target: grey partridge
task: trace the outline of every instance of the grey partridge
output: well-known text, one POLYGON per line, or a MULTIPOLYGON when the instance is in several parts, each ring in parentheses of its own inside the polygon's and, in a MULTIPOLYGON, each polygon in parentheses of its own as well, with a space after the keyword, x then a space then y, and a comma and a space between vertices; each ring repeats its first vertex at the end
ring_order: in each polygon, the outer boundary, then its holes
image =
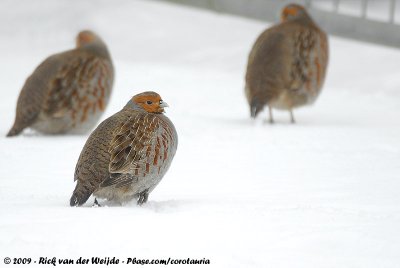
POLYGON ((24 129, 29 127, 45 134, 74 133, 85 133, 94 127, 105 109, 110 97, 114 76, 113 65, 107 47, 101 38, 91 31, 83 31, 78 34, 76 48, 71 50, 50 56, 40 64, 26 81, 20 93, 17 104, 15 122, 7 136, 16 136, 24 129))
POLYGON ((317 25, 302 6, 295 4, 289 4, 282 10, 280 23, 264 31, 257 39, 249 55, 247 68, 245 92, 250 108, 251 117, 255 118, 266 104, 269 108, 270 123, 273 123, 272 108, 290 111, 292 124, 294 123, 293 108, 313 103, 319 95, 324 82, 328 61, 328 43, 327 36, 317 25))
POLYGON ((79 206, 85 203, 92 194, 96 197, 120 203, 126 202, 136 198, 139 205, 147 201, 149 194, 161 180, 167 171, 173 159, 177 149, 178 137, 173 123, 163 114, 164 108, 168 106, 157 93, 149 91, 134 96, 122 110, 102 122, 90 135, 81 153, 76 166, 74 180, 78 182, 70 200, 70 206, 79 206))

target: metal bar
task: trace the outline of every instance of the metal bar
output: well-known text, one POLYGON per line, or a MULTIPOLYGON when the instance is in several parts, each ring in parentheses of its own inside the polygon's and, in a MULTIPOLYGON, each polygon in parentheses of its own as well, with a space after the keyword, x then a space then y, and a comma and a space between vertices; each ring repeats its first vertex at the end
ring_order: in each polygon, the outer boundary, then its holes
POLYGON ((368 2, 368 0, 362 0, 361 15, 362 18, 365 19, 367 18, 368 2))
POLYGON ((396 4, 396 0, 391 0, 390 2, 389 17, 389 22, 393 24, 395 23, 395 18, 396 4))
POLYGON ((334 0, 333 3, 333 11, 336 13, 340 12, 339 11, 340 0, 334 0))

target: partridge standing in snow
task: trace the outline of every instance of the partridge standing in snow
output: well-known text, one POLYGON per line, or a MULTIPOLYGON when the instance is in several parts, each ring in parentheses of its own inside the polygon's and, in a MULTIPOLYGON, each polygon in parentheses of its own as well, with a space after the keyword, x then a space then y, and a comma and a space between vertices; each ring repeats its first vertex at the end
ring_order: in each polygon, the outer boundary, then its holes
POLYGON ((77 48, 68 51, 50 56, 36 68, 32 75, 27 79, 20 93, 17 104, 15 123, 6 136, 16 136, 24 129, 28 127, 47 134, 56 134, 68 132, 75 133, 84 133, 90 130, 95 126, 106 107, 109 100, 112 88, 114 73, 110 55, 104 41, 94 33, 90 31, 81 31, 77 37, 77 48))
POLYGON ((272 108, 290 110, 292 124, 295 122, 292 109, 304 105, 313 103, 318 96, 324 82, 328 59, 328 43, 326 34, 317 26, 301 5, 291 4, 283 9, 281 16, 281 23, 266 30, 258 37, 249 55, 246 77, 245 93, 250 107, 251 117, 255 118, 266 104, 269 108, 270 123, 273 123, 272 108))
POLYGON ((96 197, 103 198, 121 203, 137 198, 139 206, 146 202, 149 194, 161 180, 167 171, 177 150, 178 138, 174 125, 163 113, 165 107, 169 107, 156 92, 144 92, 133 97, 122 110, 102 122, 89 137, 81 153, 76 166, 74 179, 77 184, 70 200, 70 206, 83 205, 92 194, 96 197))

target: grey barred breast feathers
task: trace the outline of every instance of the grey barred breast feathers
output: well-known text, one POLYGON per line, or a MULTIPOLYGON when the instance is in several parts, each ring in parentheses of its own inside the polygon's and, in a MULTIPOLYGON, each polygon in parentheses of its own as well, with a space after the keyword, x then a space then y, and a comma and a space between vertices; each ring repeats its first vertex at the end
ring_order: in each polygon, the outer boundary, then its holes
POLYGON ((113 65, 107 47, 101 38, 91 31, 83 31, 78 34, 76 42, 77 48, 50 56, 38 66, 26 81, 20 93, 17 103, 15 123, 6 136, 16 136, 28 127, 47 134, 76 133, 86 133, 94 127, 107 106, 112 90, 114 75, 113 65))
POLYGON ((79 157, 75 172, 76 187, 70 200, 70 206, 79 206, 85 203, 92 194, 97 197, 122 203, 136 198, 140 205, 146 202, 149 194, 161 180, 167 171, 177 150, 178 138, 174 125, 163 113, 164 108, 168 106, 157 93, 149 91, 134 96, 121 111, 108 118, 99 125, 89 137, 79 157))
POLYGON ((270 114, 270 122, 273 123, 272 108, 290 111, 292 122, 294 122, 292 109, 303 105, 312 104, 318 96, 323 86, 328 62, 328 42, 326 34, 320 29, 307 13, 303 7, 292 3, 283 9, 280 23, 264 31, 257 39, 249 55, 247 68, 245 92, 250 108, 251 117, 255 117, 267 104, 270 114))

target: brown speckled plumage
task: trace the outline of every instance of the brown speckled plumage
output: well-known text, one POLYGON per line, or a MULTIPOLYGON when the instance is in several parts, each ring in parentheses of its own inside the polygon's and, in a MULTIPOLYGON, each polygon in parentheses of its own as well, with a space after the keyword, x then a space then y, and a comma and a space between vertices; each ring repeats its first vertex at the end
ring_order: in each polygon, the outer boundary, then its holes
POLYGON ((178 139, 174 124, 163 114, 166 104, 156 92, 144 92, 134 96, 122 110, 104 121, 95 129, 88 139, 80 155, 75 171, 75 180, 77 184, 70 201, 70 206, 83 205, 92 194, 96 197, 117 201, 121 203, 138 197, 138 205, 146 202, 149 194, 159 182, 167 171, 176 152, 178 139))
POLYGON ((294 119, 291 109, 304 105, 313 103, 318 96, 322 88, 325 76, 328 60, 328 43, 326 34, 321 30, 309 16, 304 8, 298 5, 292 4, 285 7, 282 12, 282 22, 264 31, 257 39, 249 55, 246 77, 246 85, 245 90, 250 109, 251 116, 256 117, 266 104, 270 110, 270 122, 273 122, 272 113, 272 108, 290 110, 293 123, 294 119))
POLYGON ((109 100, 112 88, 114 74, 113 67, 109 53, 105 44, 97 35, 89 31, 83 31, 78 34, 77 41, 77 48, 51 56, 39 65, 25 83, 20 93, 17 104, 16 117, 14 124, 7 136, 16 136, 24 129, 28 127, 47 134, 56 134, 69 132, 76 133, 85 133, 93 128, 104 111, 109 100))

